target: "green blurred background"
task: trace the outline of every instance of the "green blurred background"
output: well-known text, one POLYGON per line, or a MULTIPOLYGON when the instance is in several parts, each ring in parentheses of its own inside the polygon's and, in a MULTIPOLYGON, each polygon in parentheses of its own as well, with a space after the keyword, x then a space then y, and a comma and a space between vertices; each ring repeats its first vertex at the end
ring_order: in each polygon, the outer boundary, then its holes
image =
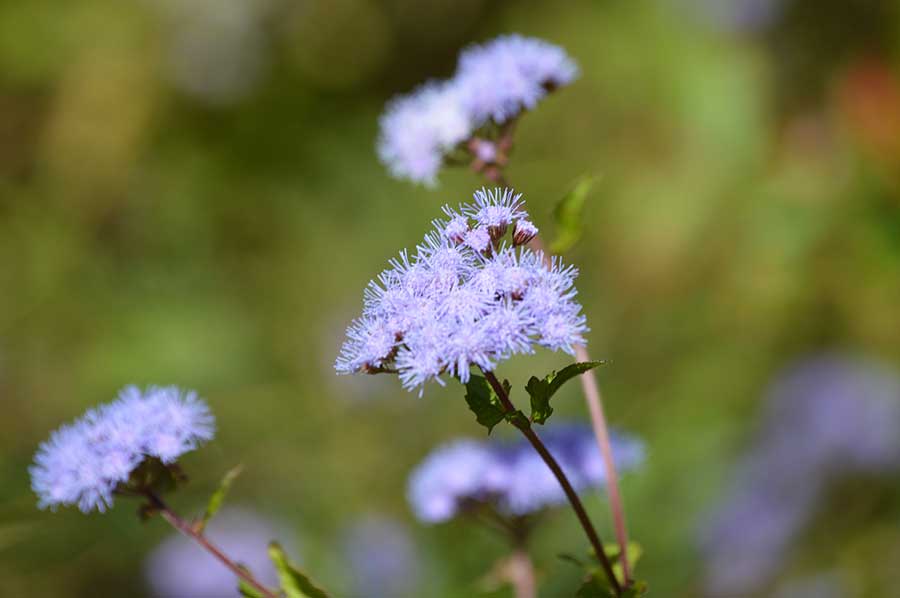
MULTIPOLYGON (((385 377, 336 377, 331 367, 346 325, 359 309, 363 286, 400 247, 415 245, 443 202, 465 201, 482 182, 466 170, 446 171, 436 191, 389 179, 373 153, 378 116, 388 98, 430 78, 450 75, 460 47, 506 32, 534 35, 562 45, 582 67, 582 77, 522 120, 508 177, 525 195, 537 225, 550 232, 552 206, 584 172, 600 178, 586 208, 584 237, 566 258, 583 269, 578 286, 589 319, 592 355, 613 362, 599 371, 612 424, 643 436, 648 446, 647 466, 623 480, 630 530, 646 551, 637 571, 657 596, 700 596, 703 562, 696 540, 698 527, 723 494, 730 468, 753 437, 764 391, 775 373, 792 360, 821 350, 846 350, 900 366, 900 10, 894 2, 661 0, 542 2, 367 0, 32 0, 0 4, 0 562, 0 596, 142 596, 142 560, 169 531, 160 520, 141 524, 126 500, 106 515, 37 511, 26 471, 37 445, 55 427, 114 395, 124 384, 175 384, 199 390, 219 419, 217 439, 182 461, 192 480, 171 502, 186 513, 198 510, 222 473, 239 462, 246 468, 229 499, 287 523, 306 568, 338 595, 352 593, 337 539, 350 521, 377 513, 408 525, 421 561, 419 596, 478 596, 478 580, 505 549, 502 540, 468 524, 420 527, 404 502, 406 474, 432 447, 459 435, 481 436, 457 388, 430 387, 422 400, 385 377)), ((900 492, 893 482, 877 490, 882 499, 830 539, 798 545, 785 569, 810 561, 851 572, 860 596, 878 596, 900 569, 900 492)), ((578 584, 579 572, 554 555, 584 548, 574 518, 561 511, 539 534, 535 554, 545 596, 564 595, 578 584)), ((542 354, 503 366, 503 374, 521 385, 528 374, 566 363, 566 356, 542 354)), ((557 401, 558 413, 575 420, 586 415, 576 384, 557 401)), ((605 502, 595 495, 586 501, 602 532, 612 538, 605 502)), ((855 494, 828 508, 843 518, 855 494)))

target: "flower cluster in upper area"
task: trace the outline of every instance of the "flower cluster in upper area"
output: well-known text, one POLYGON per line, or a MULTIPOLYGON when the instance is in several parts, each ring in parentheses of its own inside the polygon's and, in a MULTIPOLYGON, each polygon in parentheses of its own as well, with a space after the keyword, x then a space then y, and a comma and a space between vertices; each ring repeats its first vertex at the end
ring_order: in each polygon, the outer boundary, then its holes
POLYGON ((393 176, 432 185, 448 152, 470 137, 480 128, 489 123, 501 125, 515 118, 524 110, 533 109, 550 91, 569 84, 578 76, 578 68, 562 48, 539 39, 513 35, 504 35, 484 44, 470 46, 460 53, 456 74, 448 80, 428 82, 408 94, 392 99, 380 120, 380 133, 377 145, 378 154, 393 176))
POLYGON ((475 192, 474 203, 462 205, 457 209, 445 206, 446 219, 439 219, 412 256, 403 250, 365 291, 363 314, 348 327, 347 337, 334 366, 339 373, 397 372, 406 388, 412 390, 433 379, 442 384, 441 375, 447 374, 467 383, 471 366, 491 371, 497 363, 515 354, 534 352, 535 345, 573 353, 575 345, 585 343, 586 320, 576 299, 574 283, 578 270, 555 259, 547 261, 542 254, 523 247, 538 231, 529 220, 520 195, 508 189, 482 190, 475 192), (511 230, 512 244, 503 239, 511 230))
POLYGON ((131 473, 147 457, 158 458, 163 464, 172 464, 183 454, 194 449, 214 437, 214 419, 205 403, 193 392, 186 392, 176 387, 151 387, 143 392, 135 386, 123 388, 116 401, 89 410, 79 419, 54 431, 48 440, 41 444, 30 469, 33 489, 39 497, 39 506, 55 508, 60 505, 77 505, 83 513, 96 509, 102 512, 113 503, 113 492, 119 484, 127 482, 131 473))
MULTIPOLYGON (((409 478, 408 499, 417 517, 426 522, 447 521, 468 508, 489 505, 504 515, 521 516, 567 501, 564 492, 548 467, 525 439, 510 443, 491 441, 460 440, 441 447, 432 452, 409 478)), ((601 455, 590 427, 579 424, 556 424, 549 426, 540 434, 548 449, 557 459, 577 492, 605 485, 605 473, 601 455)), ((644 448, 640 440, 616 433, 612 438, 614 460, 620 470, 634 469, 644 460, 644 448)))

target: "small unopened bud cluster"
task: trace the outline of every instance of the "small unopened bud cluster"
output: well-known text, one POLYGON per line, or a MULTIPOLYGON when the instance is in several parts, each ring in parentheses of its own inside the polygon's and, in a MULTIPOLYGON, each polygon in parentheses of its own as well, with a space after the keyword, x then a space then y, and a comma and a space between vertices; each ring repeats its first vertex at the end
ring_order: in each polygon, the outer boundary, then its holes
POLYGON ((458 211, 446 206, 442 209, 450 221, 436 221, 435 225, 443 230, 443 235, 456 244, 464 244, 482 254, 498 248, 512 225, 514 229, 512 240, 514 248, 525 245, 537 235, 539 229, 527 219, 527 215, 522 209, 521 194, 515 194, 507 190, 502 193, 480 191, 475 193, 475 203, 460 207, 458 211), (470 219, 474 221, 474 227, 470 225, 470 219))

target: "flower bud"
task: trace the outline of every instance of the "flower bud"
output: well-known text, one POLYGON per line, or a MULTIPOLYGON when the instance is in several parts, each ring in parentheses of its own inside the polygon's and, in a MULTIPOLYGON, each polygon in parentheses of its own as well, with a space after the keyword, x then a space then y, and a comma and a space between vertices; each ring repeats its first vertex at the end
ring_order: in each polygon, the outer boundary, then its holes
POLYGON ((513 235, 513 240, 514 246, 519 246, 524 245, 531 241, 538 233, 538 228, 528 220, 521 219, 516 222, 513 235))

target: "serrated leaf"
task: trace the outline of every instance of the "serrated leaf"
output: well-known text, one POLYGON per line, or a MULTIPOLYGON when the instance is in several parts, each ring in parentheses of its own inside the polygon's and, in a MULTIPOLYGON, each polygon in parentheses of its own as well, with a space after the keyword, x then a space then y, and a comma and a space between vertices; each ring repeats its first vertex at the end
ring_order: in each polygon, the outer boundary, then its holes
MULTIPOLYGON (((465 399, 469 408, 476 416, 477 422, 487 428, 489 435, 495 425, 504 420, 506 414, 496 394, 483 376, 472 375, 466 385, 466 392, 465 399)), ((504 387, 508 389, 508 383, 504 381, 504 387)))
POLYGON ((276 541, 269 544, 269 556, 278 574, 282 590, 285 592, 286 598, 328 598, 328 594, 311 581, 308 576, 291 563, 281 546, 276 541))
POLYGON ((558 372, 553 371, 542 379, 532 376, 529 380, 525 388, 531 399, 531 421, 543 425, 553 412, 550 402, 552 397, 566 382, 574 377, 603 364, 603 361, 591 361, 589 362, 580 362, 569 365, 558 372))
POLYGON ((242 471, 242 466, 238 465, 229 470, 223 477, 217 489, 209 498, 206 509, 203 516, 196 524, 196 531, 202 533, 208 523, 221 507, 224 502, 225 497, 235 479, 239 476, 242 471))
POLYGON ((555 254, 563 253, 575 245, 582 235, 582 212, 585 201, 596 180, 592 176, 585 175, 580 177, 574 186, 554 207, 553 215, 556 226, 556 237, 550 245, 550 251, 555 254))

